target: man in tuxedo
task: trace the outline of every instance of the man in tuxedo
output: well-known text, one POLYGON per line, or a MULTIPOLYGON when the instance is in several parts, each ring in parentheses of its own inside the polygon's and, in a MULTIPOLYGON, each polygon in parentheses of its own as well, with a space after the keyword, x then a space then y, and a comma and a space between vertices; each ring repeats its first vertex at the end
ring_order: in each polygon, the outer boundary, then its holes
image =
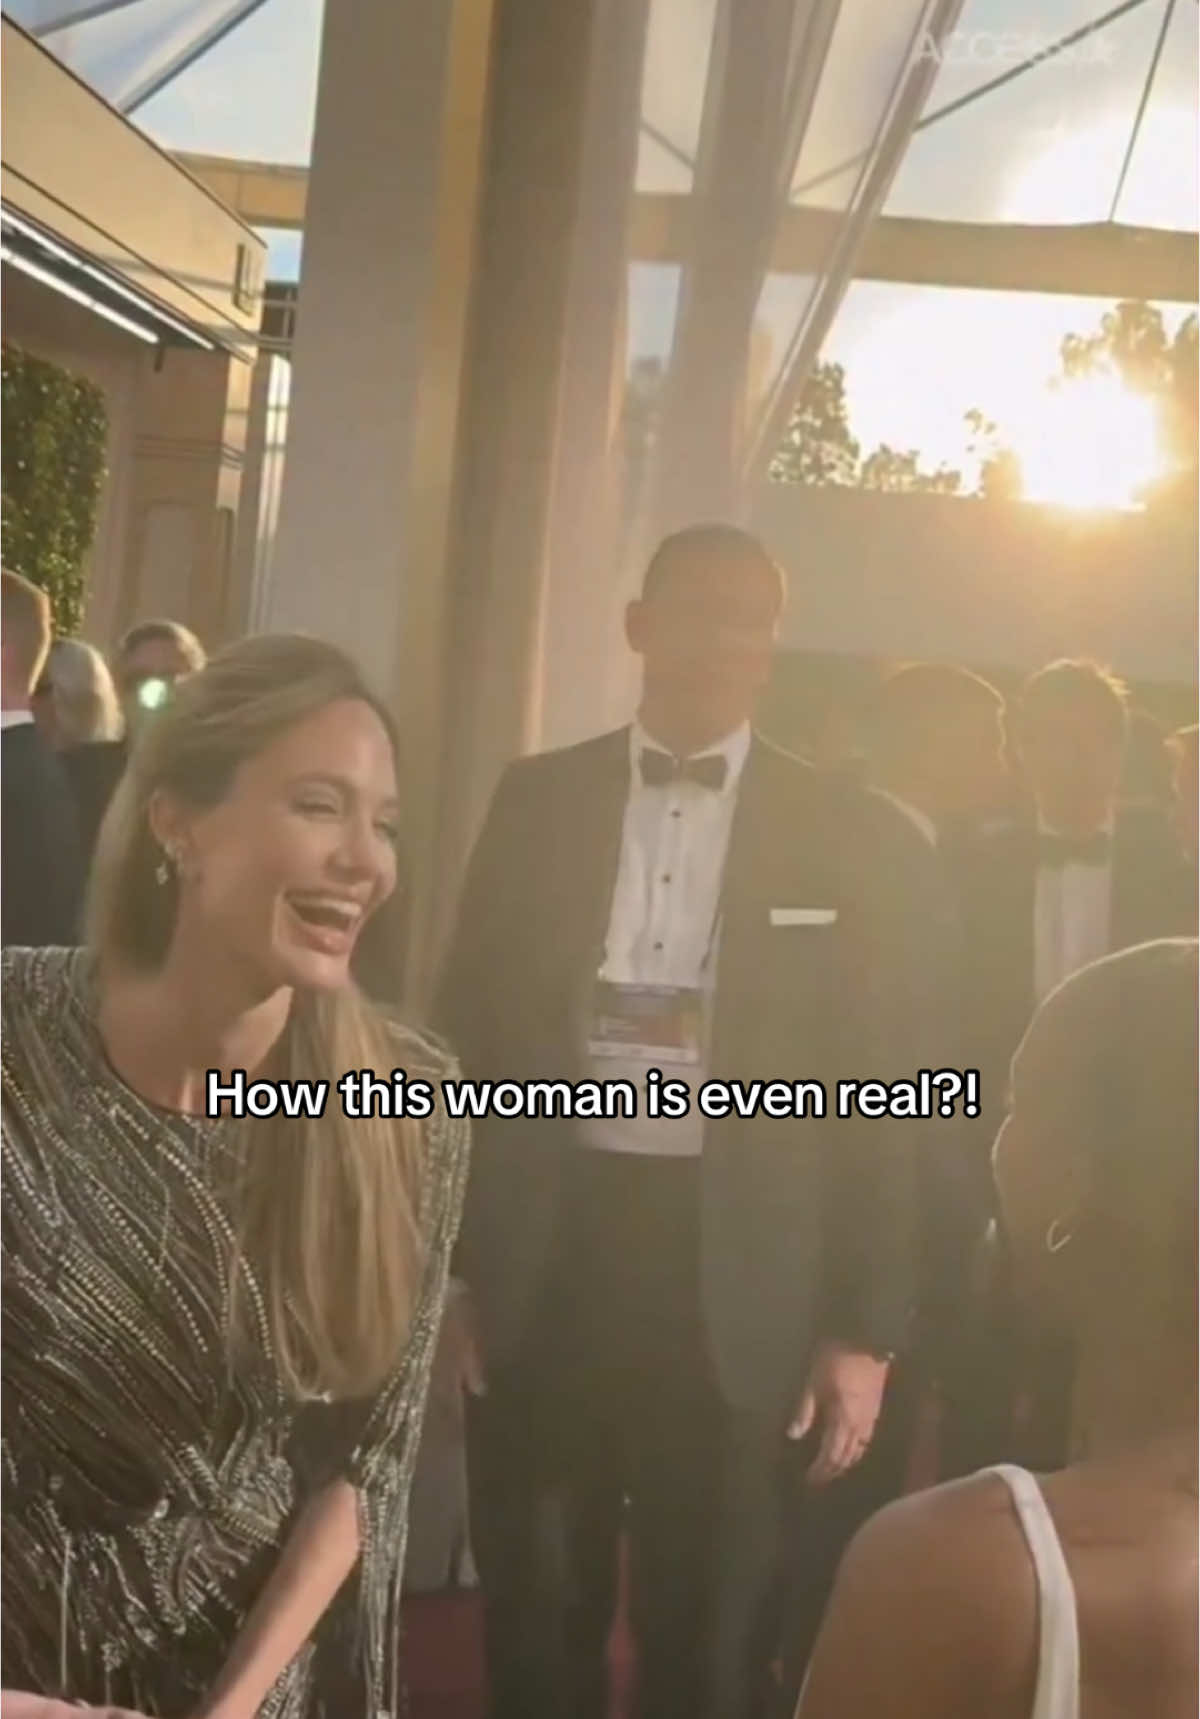
POLYGON ((1121 947, 1179 932, 1176 858, 1164 817, 1154 809, 1117 810, 1128 718, 1126 694, 1120 683, 1091 662, 1063 660, 1043 668, 1026 682, 1016 707, 1011 739, 1033 804, 1033 819, 1006 825, 980 846, 971 877, 970 953, 978 995, 987 999, 985 1037, 993 1097, 1002 1100, 1007 1067, 1037 1004, 1075 970, 1121 947))
MULTIPOLYGON (((1069 975, 1094 960, 1131 944, 1187 931, 1181 920, 1179 865, 1163 814, 1153 808, 1118 809, 1128 718, 1126 691, 1113 677, 1089 661, 1061 660, 1041 669, 1026 682, 1017 704, 1011 738, 1033 805, 1033 818, 1001 828, 978 849, 969 881, 967 952, 970 989, 979 1006, 984 1115, 993 1133, 1004 1117, 1008 1067, 1036 1006, 1069 975)), ((1027 1409, 1014 1453, 1036 1465, 1057 1466, 1068 1454, 1073 1368, 1068 1350, 1045 1343, 1025 1361, 1027 1409)))
MULTIPOLYGON (((755 1711, 773 1642, 764 1637, 793 1453, 819 1485, 855 1466, 870 1446, 892 1356, 906 1338, 913 1293, 911 1125, 900 1121, 700 1115, 694 1097, 686 1116, 614 1120, 485 1120, 478 1125, 458 1264, 479 1334, 483 1392, 470 1403, 468 1438, 473 1537, 485 1593, 492 1719, 591 1719, 606 1712, 605 1644, 613 1621, 621 1531, 627 1538, 641 1713, 648 1719, 738 1719, 755 1711)), ((630 728, 512 766, 501 782, 471 863, 441 993, 440 1021, 474 1079, 644 1079, 651 1067, 689 1082, 812 1078, 895 1079, 917 1066, 923 982, 918 976, 929 893, 904 818, 866 791, 832 787, 752 732, 751 713, 768 674, 784 597, 782 575, 756 540, 728 526, 704 526, 669 537, 654 556, 625 628, 644 669, 642 703, 630 728)))
POLYGON ((5 946, 71 944, 77 939, 82 879, 72 792, 57 760, 36 727, 30 705, 51 643, 50 605, 44 593, 23 578, 6 570, 0 574, 0 786, 3 826, 0 890, 0 938, 5 946))

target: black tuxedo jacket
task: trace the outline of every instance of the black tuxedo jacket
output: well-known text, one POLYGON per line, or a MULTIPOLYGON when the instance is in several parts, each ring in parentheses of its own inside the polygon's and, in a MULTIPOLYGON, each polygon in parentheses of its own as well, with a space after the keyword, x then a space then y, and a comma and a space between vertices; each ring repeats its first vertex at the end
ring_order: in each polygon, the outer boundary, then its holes
POLYGON ((60 761, 73 792, 82 860, 86 874, 93 858, 100 828, 112 796, 123 774, 128 756, 128 746, 125 740, 89 742, 69 748, 60 755, 60 761))
MULTIPOLYGON (((966 953, 971 1001, 968 1026, 974 1058, 983 1066, 985 1111, 993 1125, 1003 1118, 1009 1065, 1035 1009, 1035 902, 1038 865, 1037 832, 1032 822, 1006 826, 976 843, 965 870, 966 953)), ((1130 811, 1117 818, 1113 835, 1110 952, 1156 938, 1189 934, 1181 877, 1181 863, 1164 820, 1154 812, 1130 811)))
MULTIPOLYGON (((929 1124, 834 1119, 835 1081, 902 1078, 932 1055, 925 939, 930 879, 926 847, 902 816, 875 795, 828 784, 814 770, 755 737, 740 784, 721 897, 722 926, 710 1079, 822 1079, 830 1092, 827 1120, 729 1119, 707 1123, 701 1171, 702 1303, 712 1360, 726 1399, 735 1407, 785 1413, 819 1338, 836 1337, 882 1352, 899 1348, 906 1339, 913 1295, 913 1130, 929 1124), (834 923, 784 926, 771 921, 774 908, 836 908, 834 923)), ((580 1079, 590 997, 607 930, 630 776, 628 729, 568 749, 520 761, 502 779, 469 869, 456 932, 440 989, 437 1018, 473 1079, 580 1079)), ((570 1121, 488 1120, 478 1125, 458 1265, 476 1295, 489 1361, 501 1364, 518 1352, 552 1253, 564 1154, 579 1149, 570 1121)))
POLYGON ((56 757, 32 722, 5 729, 0 740, 0 791, 2 810, 0 833, 0 939, 4 946, 70 945, 78 940, 82 879, 75 812, 70 786, 56 757))

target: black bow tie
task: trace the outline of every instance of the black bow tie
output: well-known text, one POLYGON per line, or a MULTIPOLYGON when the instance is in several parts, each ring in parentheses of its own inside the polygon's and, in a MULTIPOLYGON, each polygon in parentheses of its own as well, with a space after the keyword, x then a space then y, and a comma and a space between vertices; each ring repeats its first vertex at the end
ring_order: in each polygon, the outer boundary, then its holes
POLYGON ((1111 843, 1108 832, 1100 831, 1090 835, 1081 837, 1045 832, 1039 834, 1037 851, 1039 864, 1048 867, 1061 867, 1069 864, 1104 865, 1110 857, 1111 843))
POLYGON ((709 754, 682 760, 658 749, 644 748, 640 755, 640 769, 643 782, 648 787, 663 787, 677 781, 686 780, 713 791, 720 791, 724 786, 727 774, 727 760, 722 754, 709 754))

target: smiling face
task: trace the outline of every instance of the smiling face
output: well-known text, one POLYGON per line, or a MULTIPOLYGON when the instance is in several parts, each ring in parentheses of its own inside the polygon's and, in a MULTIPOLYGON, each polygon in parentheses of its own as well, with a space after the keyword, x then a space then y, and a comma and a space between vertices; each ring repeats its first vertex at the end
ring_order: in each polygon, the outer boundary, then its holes
POLYGON ((327 990, 347 984, 353 952, 367 919, 395 888, 398 805, 393 747, 382 720, 366 702, 344 698, 291 725, 235 770, 227 793, 216 805, 198 810, 160 793, 150 811, 154 835, 174 860, 179 885, 175 937, 205 950, 209 959, 224 952, 265 995, 283 986, 327 990))

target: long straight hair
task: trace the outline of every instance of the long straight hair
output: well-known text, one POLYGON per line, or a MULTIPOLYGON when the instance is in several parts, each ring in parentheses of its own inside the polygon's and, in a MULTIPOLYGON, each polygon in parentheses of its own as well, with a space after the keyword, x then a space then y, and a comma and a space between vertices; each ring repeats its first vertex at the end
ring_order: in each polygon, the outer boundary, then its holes
MULTIPOLYGON (((422 1264, 419 1215, 423 1162, 423 1131, 414 1120, 347 1119, 336 1104, 321 1119, 273 1117, 238 1123, 245 1132, 232 1197, 236 1252, 231 1273, 230 1342, 233 1357, 251 1340, 250 1269, 262 1295, 269 1336, 285 1387, 295 1396, 363 1397, 378 1387, 397 1363, 411 1324, 422 1264)), ((163 965, 172 939, 177 908, 177 882, 155 879, 162 856, 150 826, 150 801, 161 790, 199 808, 216 805, 228 794, 236 771, 284 731, 336 701, 358 700, 376 712, 396 747, 393 723, 346 656, 327 644, 300 636, 266 635, 237 642, 180 685, 175 701, 144 729, 101 829, 89 903, 87 931, 101 971, 153 972, 163 965)), ((414 1033, 407 1038, 350 984, 333 992, 296 991, 278 1053, 281 1078, 337 1080, 346 1070, 371 1069, 387 1081, 394 1066, 428 1061, 428 1051, 414 1033)))

